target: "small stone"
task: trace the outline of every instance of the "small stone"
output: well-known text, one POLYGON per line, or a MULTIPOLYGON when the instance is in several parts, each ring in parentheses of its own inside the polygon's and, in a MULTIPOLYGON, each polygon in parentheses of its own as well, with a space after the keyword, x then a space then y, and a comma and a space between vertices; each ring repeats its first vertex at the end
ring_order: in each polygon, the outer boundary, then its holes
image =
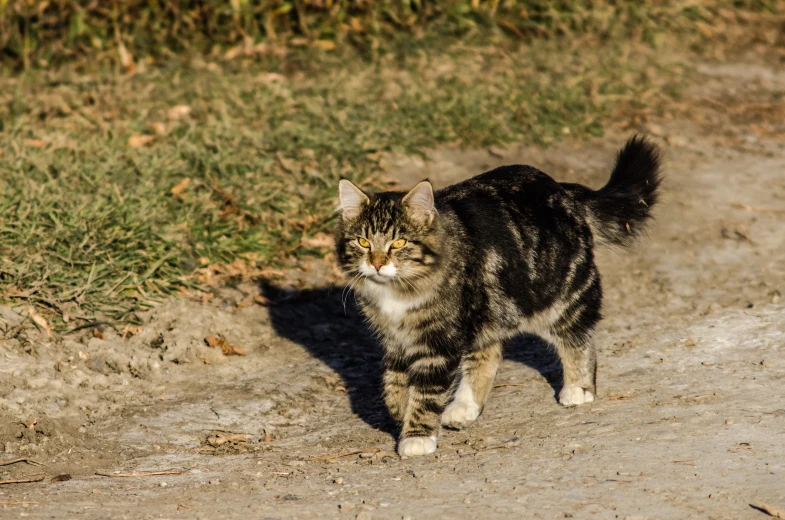
POLYGON ((368 452, 362 452, 364 453, 360 453, 359 456, 362 459, 368 459, 376 456, 376 453, 368 452))
POLYGON ((167 483, 166 482, 163 482, 159 483, 159 486, 162 487, 166 487, 167 485, 167 483))
POLYGON ((332 481, 335 483, 340 485, 344 483, 344 479, 342 477, 338 477, 332 481))
POLYGON ((305 462, 300 460, 292 460, 287 463, 288 466, 293 466, 291 467, 297 466, 301 466, 305 465, 305 462))
POLYGON ((346 511, 347 510, 352 510, 356 508, 356 505, 352 503, 342 503, 337 507, 342 510, 346 511))
POLYGON ((727 419, 725 422, 726 425, 731 425, 735 423, 736 422, 732 419, 727 419))

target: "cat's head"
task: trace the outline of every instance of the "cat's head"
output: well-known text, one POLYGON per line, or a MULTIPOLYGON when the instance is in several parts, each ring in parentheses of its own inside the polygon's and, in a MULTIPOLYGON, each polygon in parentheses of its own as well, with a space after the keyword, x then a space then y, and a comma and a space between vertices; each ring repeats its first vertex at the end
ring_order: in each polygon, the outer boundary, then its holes
POLYGON ((396 283, 403 287, 428 274, 438 263, 438 215, 435 208, 433 189, 429 181, 423 181, 408 192, 387 192, 367 194, 348 180, 341 180, 339 186, 340 216, 335 235, 338 260, 345 273, 378 284, 396 283))

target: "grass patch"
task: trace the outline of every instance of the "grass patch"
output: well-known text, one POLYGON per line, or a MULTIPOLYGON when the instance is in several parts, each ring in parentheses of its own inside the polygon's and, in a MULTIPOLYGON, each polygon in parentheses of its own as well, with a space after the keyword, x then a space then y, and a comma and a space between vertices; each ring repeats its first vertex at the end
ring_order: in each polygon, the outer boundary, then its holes
MULTIPOLYGON (((228 277, 247 278, 278 267, 291 259, 328 253, 335 187, 340 176, 379 187, 387 152, 419 153, 425 148, 447 144, 475 147, 501 145, 514 141, 546 144, 557 139, 598 136, 609 122, 660 104, 688 77, 684 70, 666 64, 657 41, 642 46, 640 36, 624 42, 599 39, 535 39, 521 49, 492 30, 483 46, 449 44, 430 28, 414 43, 401 37, 369 60, 368 48, 330 53, 273 46, 248 54, 252 59, 226 59, 225 47, 221 52, 152 66, 119 69, 81 62, 55 70, 31 69, 15 77, 0 76, 0 303, 35 307, 58 331, 92 321, 137 321, 136 313, 171 296, 205 290, 228 277)), ((646 0, 638 7, 666 9, 646 0)), ((577 19, 562 28, 577 32, 577 19)))
POLYGON ((422 54, 408 58, 388 58, 374 65, 360 59, 284 60, 237 70, 189 66, 159 69, 131 76, 33 72, 4 82, 0 87, 2 134, 0 165, 0 293, 5 301, 26 301, 44 307, 61 327, 65 318, 134 320, 134 312, 209 281, 204 267, 231 264, 246 273, 277 266, 291 255, 325 254, 326 249, 302 238, 330 232, 335 185, 340 176, 372 184, 382 176, 385 152, 417 153, 427 147, 448 143, 480 147, 517 141, 548 143, 569 131, 574 138, 598 134, 623 103, 645 105, 656 90, 645 76, 657 64, 651 53, 625 54, 605 45, 588 52, 543 43, 515 53, 492 48, 454 50, 451 56, 422 54))

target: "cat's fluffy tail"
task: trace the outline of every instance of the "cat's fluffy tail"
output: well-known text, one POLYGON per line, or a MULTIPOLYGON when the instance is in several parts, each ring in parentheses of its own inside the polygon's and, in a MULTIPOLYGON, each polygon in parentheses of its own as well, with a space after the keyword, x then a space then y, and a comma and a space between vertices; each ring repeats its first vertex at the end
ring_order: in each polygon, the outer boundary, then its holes
POLYGON ((606 185, 596 191, 578 184, 563 183, 562 185, 573 198, 587 206, 591 213, 590 223, 596 240, 605 245, 623 246, 631 244, 643 231, 645 223, 651 218, 651 211, 658 199, 662 176, 660 168, 661 152, 656 145, 642 136, 634 136, 629 140, 618 154, 615 166, 606 185))

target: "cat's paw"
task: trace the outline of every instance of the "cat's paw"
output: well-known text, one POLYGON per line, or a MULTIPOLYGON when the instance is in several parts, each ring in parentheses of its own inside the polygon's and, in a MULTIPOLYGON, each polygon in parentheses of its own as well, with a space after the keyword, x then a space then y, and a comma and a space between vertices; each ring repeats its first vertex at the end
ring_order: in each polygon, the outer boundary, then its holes
POLYGON ((399 442, 398 449, 398 454, 402 457, 407 457, 427 455, 435 452, 437 447, 437 439, 434 435, 429 437, 412 437, 403 439, 399 442))
POLYGON ((456 400, 450 403, 445 409, 441 419, 442 425, 456 429, 462 429, 474 423, 480 414, 481 410, 479 405, 472 399, 465 399, 463 400, 456 400))
POLYGON ((593 402, 595 398, 593 393, 589 390, 585 390, 581 387, 577 385, 566 385, 559 394, 559 403, 563 406, 568 407, 581 405, 587 403, 593 402))

